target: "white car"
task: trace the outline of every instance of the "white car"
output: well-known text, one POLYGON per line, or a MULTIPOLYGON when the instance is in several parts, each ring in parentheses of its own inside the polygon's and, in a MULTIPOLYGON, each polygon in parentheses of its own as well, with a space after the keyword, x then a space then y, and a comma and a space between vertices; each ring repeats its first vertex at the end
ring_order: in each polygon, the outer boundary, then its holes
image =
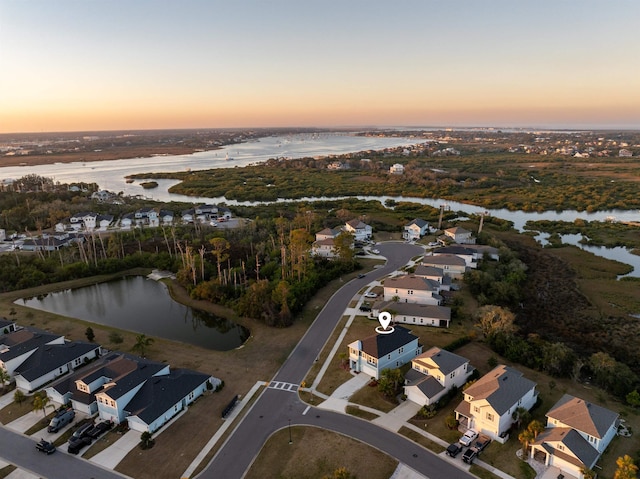
POLYGON ((366 298, 377 298, 378 295, 376 293, 372 292, 368 292, 364 294, 365 299, 366 298))
POLYGON ((474 440, 478 437, 478 432, 472 429, 468 429, 459 440, 459 443, 464 446, 470 446, 474 440))
POLYGON ((375 254, 380 254, 380 251, 376 249, 372 249, 371 252, 375 254))

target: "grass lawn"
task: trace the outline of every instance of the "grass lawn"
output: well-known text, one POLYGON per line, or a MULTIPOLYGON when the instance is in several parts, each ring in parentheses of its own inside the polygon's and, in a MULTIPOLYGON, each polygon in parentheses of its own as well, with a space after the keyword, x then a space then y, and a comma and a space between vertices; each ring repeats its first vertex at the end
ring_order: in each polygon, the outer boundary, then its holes
POLYGON ((358 404, 372 408, 387 413, 399 405, 394 399, 393 401, 386 398, 379 392, 377 386, 371 386, 367 384, 355 393, 349 398, 349 402, 358 404))
POLYGON ((357 406, 347 405, 345 411, 346 413, 366 420, 371 420, 375 419, 379 417, 379 415, 361 409, 357 406))
POLYGON ((317 479, 332 475, 336 469, 343 467, 359 478, 374 479, 389 479, 399 464, 396 460, 378 450, 353 439, 332 432, 310 427, 291 427, 293 444, 289 444, 289 433, 287 429, 281 430, 272 435, 245 477, 247 479, 279 478, 284 479, 317 479))
POLYGON ((398 432, 409 439, 416 443, 421 445, 435 453, 438 454, 444 451, 446 449, 439 444, 411 429, 404 426, 403 425, 398 432))

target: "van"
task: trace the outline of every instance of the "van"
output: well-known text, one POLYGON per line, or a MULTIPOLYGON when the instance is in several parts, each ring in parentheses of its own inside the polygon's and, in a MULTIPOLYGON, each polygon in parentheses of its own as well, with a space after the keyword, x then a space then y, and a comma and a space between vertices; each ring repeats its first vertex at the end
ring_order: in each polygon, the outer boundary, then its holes
POLYGON ((47 429, 49 433, 55 433, 68 424, 71 423, 75 416, 75 411, 72 409, 65 409, 58 412, 51 420, 49 425, 47 429))

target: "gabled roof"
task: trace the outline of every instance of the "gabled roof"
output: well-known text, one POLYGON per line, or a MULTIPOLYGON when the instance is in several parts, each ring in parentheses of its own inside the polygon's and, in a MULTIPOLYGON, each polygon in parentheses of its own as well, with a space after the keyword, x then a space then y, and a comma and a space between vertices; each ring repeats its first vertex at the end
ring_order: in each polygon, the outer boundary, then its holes
POLYGON ((433 250, 432 253, 434 255, 447 254, 460 255, 471 256, 475 254, 475 251, 472 250, 463 246, 457 245, 451 245, 443 247, 433 250))
POLYGON ((445 230, 445 232, 457 235, 471 234, 471 231, 464 229, 466 228, 458 227, 453 227, 445 230))
POLYGON ((395 326, 394 332, 389 334, 376 334, 359 341, 361 351, 375 358, 380 358, 418 339, 410 330, 400 326, 395 326))
POLYGON ((577 466, 581 466, 586 465, 589 469, 594 465, 599 456, 598 451, 591 445, 576 430, 571 428, 554 427, 547 429, 539 435, 533 444, 543 446, 547 452, 577 466), (561 443, 572 455, 559 450, 554 443, 561 443))
POLYGON ((437 254, 439 255, 425 256, 422 262, 425 265, 438 265, 461 266, 466 266, 465 260, 456 255, 450 254, 437 254))
POLYGON ((527 393, 536 387, 536 383, 525 378, 522 373, 515 369, 504 365, 499 365, 491 371, 483 376, 464 391, 465 395, 470 395, 473 401, 485 399, 489 404, 498 414, 502 415, 518 402, 527 393))
POLYGON ((113 400, 117 400, 122 396, 126 394, 160 372, 169 367, 165 364, 144 360, 136 363, 136 368, 128 373, 121 376, 115 380, 115 384, 104 389, 103 393, 113 400))
POLYGON ((548 418, 555 419, 567 426, 594 437, 601 439, 605 436, 608 431, 616 422, 619 416, 618 414, 610 410, 567 394, 565 394, 551 409, 547 414, 548 418))
POLYGON ((407 224, 405 227, 409 227, 413 225, 415 225, 419 227, 419 228, 423 228, 428 225, 428 222, 424 220, 416 218, 407 224))
POLYGON ((316 236, 320 235, 323 236, 328 236, 335 237, 342 231, 338 229, 326 228, 324 228, 324 229, 316 233, 316 236))
POLYGON ((416 357, 411 362, 432 370, 437 369, 445 375, 449 374, 465 364, 469 362, 469 360, 463 357, 437 347, 432 347, 427 351, 416 357))
POLYGON ((90 352, 100 348, 99 345, 82 341, 75 341, 62 344, 49 344, 41 346, 20 365, 14 371, 28 381, 33 381, 70 362, 85 355, 90 352))
POLYGON ((443 268, 418 264, 415 268, 414 274, 417 276, 432 277, 439 277, 444 278, 445 276, 443 268))
POLYGON ((414 384, 427 398, 432 398, 443 391, 445 389, 443 385, 439 382, 432 376, 426 376, 425 374, 424 379, 414 384))
POLYGON ((382 311, 391 311, 391 310, 400 315, 405 315, 438 319, 449 320, 451 319, 451 311, 448 307, 415 303, 407 303, 391 301, 388 301, 380 305, 379 309, 382 311))
POLYGON ((354 229, 363 229, 369 226, 365 224, 365 223, 358 219, 354 219, 347 222, 345 223, 354 229))
POLYGON ((182 369, 172 371, 167 375, 149 378, 124 409, 131 414, 138 417, 148 425, 152 423, 191 392, 209 380, 210 376, 200 372, 182 369))
POLYGON ((334 246, 336 241, 332 238, 324 238, 326 239, 317 240, 312 244, 315 246, 334 246))
POLYGON ((5 362, 20 356, 39 347, 51 342, 63 338, 61 336, 34 329, 27 329, 25 328, 8 334, 3 336, 1 340, 2 345, 9 347, 0 353, 0 360, 5 362))
POLYGON ((384 288, 408 289, 424 291, 439 291, 441 285, 436 281, 423 277, 412 275, 403 275, 405 276, 394 277, 386 279, 384 283, 384 288))

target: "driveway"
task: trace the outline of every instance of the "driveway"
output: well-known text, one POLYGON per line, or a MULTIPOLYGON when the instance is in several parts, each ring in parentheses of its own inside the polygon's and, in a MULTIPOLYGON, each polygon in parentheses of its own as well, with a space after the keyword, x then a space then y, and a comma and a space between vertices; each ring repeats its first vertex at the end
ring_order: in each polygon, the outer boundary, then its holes
POLYGON ((91 462, 98 464, 109 469, 114 469, 121 460, 139 444, 141 433, 138 431, 130 430, 113 444, 90 459, 91 462))

